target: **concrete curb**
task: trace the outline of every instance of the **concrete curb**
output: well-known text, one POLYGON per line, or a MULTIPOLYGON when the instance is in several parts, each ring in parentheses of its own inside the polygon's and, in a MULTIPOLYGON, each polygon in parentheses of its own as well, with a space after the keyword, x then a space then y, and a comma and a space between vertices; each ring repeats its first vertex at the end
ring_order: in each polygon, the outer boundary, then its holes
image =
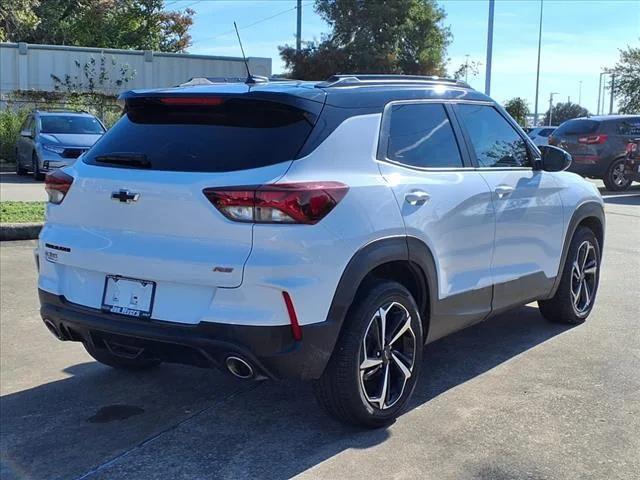
POLYGON ((25 240, 37 239, 41 229, 42 229, 44 223, 8 223, 4 224, 0 224, 0 241, 25 240))

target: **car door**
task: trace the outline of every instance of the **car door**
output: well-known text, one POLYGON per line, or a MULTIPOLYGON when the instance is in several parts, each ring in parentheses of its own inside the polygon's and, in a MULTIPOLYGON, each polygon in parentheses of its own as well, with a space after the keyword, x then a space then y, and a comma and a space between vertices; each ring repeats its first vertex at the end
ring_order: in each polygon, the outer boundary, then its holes
POLYGON ((558 270, 562 247, 564 223, 563 210, 558 184, 551 173, 532 168, 536 152, 529 146, 519 131, 503 113, 491 104, 462 103, 455 106, 455 112, 467 140, 474 163, 492 192, 496 225, 494 254, 491 267, 494 286, 493 310, 498 311, 546 295, 550 290, 558 270))
POLYGON ((31 162, 32 142, 32 138, 26 137, 21 134, 24 132, 29 131, 33 134, 34 130, 33 127, 34 123, 33 119, 33 115, 28 115, 24 121, 20 128, 19 136, 16 142, 17 161, 24 166, 29 166, 31 162))
POLYGON ((482 319, 489 313, 491 305, 491 261, 494 239, 494 215, 490 192, 484 179, 472 167, 465 149, 460 147, 461 133, 451 118, 450 106, 441 101, 393 101, 384 110, 378 154, 380 172, 393 189, 408 235, 424 242, 433 255, 438 278, 437 299, 432 308, 429 337, 430 341, 482 319))

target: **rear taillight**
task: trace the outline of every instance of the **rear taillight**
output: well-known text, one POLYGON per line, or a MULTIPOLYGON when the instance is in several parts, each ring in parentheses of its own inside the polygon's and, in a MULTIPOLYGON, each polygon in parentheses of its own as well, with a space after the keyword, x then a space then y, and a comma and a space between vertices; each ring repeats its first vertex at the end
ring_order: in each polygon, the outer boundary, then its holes
POLYGON ((585 144, 602 144, 606 142, 608 138, 608 135, 604 134, 600 134, 598 135, 593 135, 581 137, 578 138, 578 143, 585 144))
POLYGON ((45 191, 47 192, 49 201, 54 204, 60 204, 64 199, 73 182, 74 178, 67 174, 59 170, 53 172, 46 175, 45 182, 45 191))
POLYGON ((257 187, 253 186, 208 188, 202 192, 220 212, 231 220, 242 222, 268 223, 303 224, 315 224, 327 215, 342 199, 348 191, 348 186, 338 182, 303 182, 297 183, 265 185, 257 187))

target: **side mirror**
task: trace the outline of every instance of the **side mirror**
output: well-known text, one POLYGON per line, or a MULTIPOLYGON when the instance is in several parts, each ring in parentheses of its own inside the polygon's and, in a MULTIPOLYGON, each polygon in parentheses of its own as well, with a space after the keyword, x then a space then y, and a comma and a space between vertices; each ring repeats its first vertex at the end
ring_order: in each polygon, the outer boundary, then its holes
POLYGON ((563 149, 549 145, 538 146, 542 155, 541 164, 541 169, 545 171, 554 172, 566 170, 570 165, 572 161, 571 155, 563 149))
POLYGON ((28 138, 33 138, 33 136, 31 130, 27 129, 20 131, 20 136, 28 138))

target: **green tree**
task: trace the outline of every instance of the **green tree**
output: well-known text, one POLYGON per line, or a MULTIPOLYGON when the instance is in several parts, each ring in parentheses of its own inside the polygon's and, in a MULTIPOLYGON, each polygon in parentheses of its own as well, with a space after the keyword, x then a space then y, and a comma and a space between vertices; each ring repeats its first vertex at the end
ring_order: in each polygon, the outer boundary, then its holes
POLYGON ((191 43, 189 30, 193 23, 194 10, 188 8, 183 11, 164 11, 164 0, 7 0, 7 7, 0 7, 0 38, 15 42, 22 41, 30 43, 150 50, 173 52, 184 52, 191 43))
POLYGON ((471 61, 463 63, 453 72, 452 76, 457 80, 461 80, 468 81, 468 77, 474 78, 479 74, 479 68, 483 63, 476 61, 471 61))
POLYGON ((635 48, 628 46, 626 50, 620 50, 620 56, 618 61, 611 71, 615 76, 614 91, 614 96, 618 101, 620 113, 630 114, 633 113, 640 113, 640 48, 635 48))
POLYGON ((445 53, 451 38, 450 30, 442 24, 446 15, 434 0, 377 0, 373 1, 351 0, 316 0, 314 9, 333 30, 319 41, 307 42, 299 53, 290 45, 279 46, 280 54, 285 63, 289 76, 301 79, 324 79, 335 73, 392 73, 442 75, 445 71, 445 53))
MULTIPOLYGON (((569 101, 565 103, 560 102, 553 106, 552 110, 551 121, 554 125, 559 125, 567 120, 580 117, 584 117, 590 115, 587 109, 577 104, 576 104, 569 101)), ((547 111, 544 118, 544 125, 550 125, 550 111, 547 111)))
POLYGON ((526 127, 526 118, 530 111, 526 100, 520 97, 516 97, 509 100, 503 105, 505 109, 513 119, 517 121, 521 126, 526 127))

